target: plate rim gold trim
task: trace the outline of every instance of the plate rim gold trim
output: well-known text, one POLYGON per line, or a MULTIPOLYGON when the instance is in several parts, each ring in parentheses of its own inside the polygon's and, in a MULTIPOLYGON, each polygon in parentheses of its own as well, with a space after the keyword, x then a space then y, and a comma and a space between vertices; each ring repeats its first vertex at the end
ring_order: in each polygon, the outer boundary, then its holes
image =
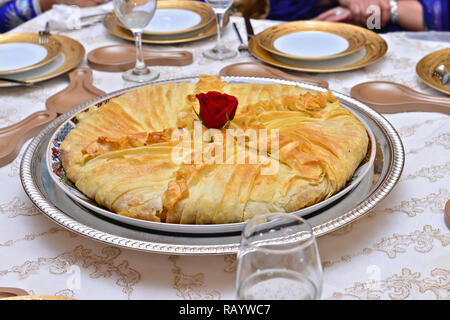
MULTIPOLYGON (((143 35, 142 42, 146 44, 175 44, 191 42, 195 41, 200 40, 216 35, 217 31, 217 25, 214 21, 209 24, 204 31, 198 33, 193 36, 170 39, 149 39, 143 35)), ((107 31, 116 36, 122 39, 135 42, 134 38, 130 32, 125 29, 121 28, 113 12, 108 13, 103 20, 103 25, 107 31)), ((228 15, 225 15, 224 20, 224 28, 227 24, 229 19, 227 20, 228 15)))
MULTIPOLYGON (((450 95, 450 86, 442 84, 441 80, 437 76, 433 75, 434 69, 439 65, 445 62, 445 59, 449 59, 447 60, 450 61, 450 47, 434 51, 421 58, 416 65, 416 73, 421 80, 430 87, 443 93, 450 95), (431 63, 429 72, 426 72, 426 66, 429 61, 431 63), (447 55, 447 57, 444 56, 447 55)), ((450 68, 450 66, 446 66, 446 68, 450 68)))
POLYGON ((385 56, 388 50, 388 45, 386 41, 379 35, 372 31, 361 28, 363 32, 366 32, 366 37, 367 41, 364 47, 366 50, 366 55, 358 61, 345 66, 338 67, 332 68, 309 68, 296 66, 285 63, 278 60, 271 56, 271 53, 267 51, 260 47, 259 50, 263 50, 267 55, 266 57, 262 57, 255 53, 255 46, 259 46, 253 37, 249 42, 249 52, 257 59, 271 65, 289 70, 305 72, 318 73, 323 73, 338 72, 349 71, 359 69, 365 67, 374 63, 378 61, 385 56), (381 47, 376 57, 364 63, 360 62, 368 55, 371 45, 374 45, 375 42, 378 42, 381 47))
MULTIPOLYGON (((83 60, 86 52, 84 46, 78 41, 74 39, 67 36, 61 35, 51 35, 61 42, 62 48, 62 53, 65 57, 65 61, 58 69, 50 73, 37 78, 26 80, 27 83, 34 83, 41 82, 47 80, 52 79, 69 71, 73 69, 80 64, 83 60)), ((0 87, 14 87, 19 85, 4 81, 0 81, 0 87)))
POLYGON ((0 34, 0 44, 13 43, 30 43, 38 45, 43 47, 47 50, 47 54, 45 58, 38 62, 32 65, 18 69, 11 70, 7 71, 0 71, 0 76, 10 75, 31 70, 38 68, 47 64, 54 60, 61 54, 62 50, 62 44, 53 37, 53 35, 50 36, 47 44, 39 44, 39 37, 37 33, 12 33, 8 34, 0 34), (21 41, 7 41, 9 37, 13 39, 18 38, 17 40, 26 39, 21 41))
MULTIPOLYGON (((345 56, 355 52, 363 48, 367 41, 366 35, 362 32, 361 28, 357 27, 357 26, 345 23, 321 21, 293 21, 291 22, 285 23, 270 27, 259 33, 255 37, 255 38, 260 46, 267 51, 279 56, 297 60, 312 60, 316 61, 321 60, 326 60, 345 56), (305 32, 323 32, 337 35, 347 40, 349 47, 345 50, 339 53, 331 55, 318 57, 305 57, 284 53, 276 49, 273 45, 274 42, 277 38, 272 41, 269 46, 268 46, 263 43, 263 37, 267 36, 276 29, 283 28, 288 28, 297 26, 301 28, 307 27, 306 28, 305 32), (349 39, 338 33, 343 28, 349 29, 355 31, 355 34, 359 34, 362 39, 362 43, 352 48, 349 39), (316 28, 323 28, 326 30, 319 30, 316 28), (310 31, 309 26, 313 27, 310 31)), ((288 32, 284 33, 279 36, 281 36, 297 32, 299 31, 288 32)))
MULTIPOLYGON (((159 1, 157 4, 157 9, 182 9, 194 12, 200 15, 201 19, 200 23, 190 28, 176 31, 161 32, 143 31, 142 34, 152 36, 172 36, 179 35, 196 31, 206 27, 215 19, 214 13, 210 6, 205 3, 197 1, 181 0, 173 1, 175 0, 167 0, 165 1, 159 1), (208 16, 204 17, 198 11, 203 9, 208 12, 208 16), (189 10, 193 8, 200 9, 198 10, 189 10)), ((117 19, 119 26, 125 29, 129 30, 126 26, 117 19)))

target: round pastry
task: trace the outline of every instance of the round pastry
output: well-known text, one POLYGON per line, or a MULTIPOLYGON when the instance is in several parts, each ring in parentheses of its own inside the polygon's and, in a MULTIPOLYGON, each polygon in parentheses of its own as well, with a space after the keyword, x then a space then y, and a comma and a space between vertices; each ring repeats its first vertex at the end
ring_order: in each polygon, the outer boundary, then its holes
POLYGON ((244 222, 256 215, 271 212, 292 212, 322 201, 342 189, 366 156, 369 140, 365 127, 357 118, 341 105, 331 92, 313 93, 296 86, 235 83, 228 83, 215 76, 201 76, 198 84, 189 82, 151 85, 137 89, 112 99, 101 106, 91 108, 77 117, 77 126, 69 133, 61 144, 61 158, 67 176, 79 190, 99 204, 118 214, 139 219, 169 223, 210 224, 244 222), (225 116, 223 127, 206 128, 225 116), (226 112, 211 114, 222 105, 226 112), (203 103, 213 105, 210 111, 203 103), (229 106, 237 99, 238 106, 229 106))

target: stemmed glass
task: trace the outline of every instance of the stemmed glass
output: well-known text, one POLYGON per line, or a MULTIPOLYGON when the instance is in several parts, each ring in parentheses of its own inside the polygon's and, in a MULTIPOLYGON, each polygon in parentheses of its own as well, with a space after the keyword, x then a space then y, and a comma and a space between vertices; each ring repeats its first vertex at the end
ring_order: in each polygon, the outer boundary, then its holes
POLYGON ((216 60, 222 60, 231 58, 237 55, 237 51, 226 48, 224 44, 222 39, 223 25, 223 20, 225 12, 229 9, 233 2, 233 0, 205 0, 211 6, 214 11, 216 16, 217 26, 217 39, 215 47, 214 47, 203 52, 203 55, 208 58, 216 60))
POLYGON ((117 16, 121 23, 131 30, 135 39, 136 47, 136 64, 134 68, 127 71, 122 74, 122 78, 125 80, 135 82, 145 82, 153 80, 159 77, 159 73, 152 71, 145 65, 142 48, 142 32, 152 19, 155 13, 157 4, 157 0, 114 0, 114 9, 117 16))
POLYGON ((254 218, 249 221, 243 231, 238 256, 238 266, 236 278, 236 298, 244 300, 310 300, 319 299, 322 291, 322 268, 315 238, 311 226, 303 219, 293 214, 277 213, 268 213, 254 218))

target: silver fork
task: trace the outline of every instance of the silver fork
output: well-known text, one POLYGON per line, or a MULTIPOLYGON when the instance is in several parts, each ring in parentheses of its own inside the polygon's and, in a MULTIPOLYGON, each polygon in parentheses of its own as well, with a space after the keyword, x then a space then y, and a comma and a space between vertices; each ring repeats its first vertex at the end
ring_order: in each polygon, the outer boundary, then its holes
POLYGON ((48 39, 50 35, 49 24, 49 22, 47 22, 45 26, 45 29, 38 32, 39 40, 39 44, 46 44, 48 43, 48 39))
POLYGON ((248 50, 248 46, 244 43, 239 31, 237 27, 236 23, 233 23, 233 26, 236 33, 240 42, 239 47, 238 45, 238 50, 239 52, 246 51, 248 50))

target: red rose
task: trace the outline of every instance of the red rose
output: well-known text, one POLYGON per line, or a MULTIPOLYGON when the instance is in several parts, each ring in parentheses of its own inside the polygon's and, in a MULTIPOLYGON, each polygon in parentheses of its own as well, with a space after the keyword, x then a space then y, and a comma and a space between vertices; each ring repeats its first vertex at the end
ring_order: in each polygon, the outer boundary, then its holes
POLYGON ((204 125, 209 128, 215 128, 219 129, 223 127, 230 121, 234 118, 238 104, 237 98, 233 96, 214 91, 209 91, 211 92, 198 94, 196 96, 199 101, 200 105, 200 117, 204 125))

